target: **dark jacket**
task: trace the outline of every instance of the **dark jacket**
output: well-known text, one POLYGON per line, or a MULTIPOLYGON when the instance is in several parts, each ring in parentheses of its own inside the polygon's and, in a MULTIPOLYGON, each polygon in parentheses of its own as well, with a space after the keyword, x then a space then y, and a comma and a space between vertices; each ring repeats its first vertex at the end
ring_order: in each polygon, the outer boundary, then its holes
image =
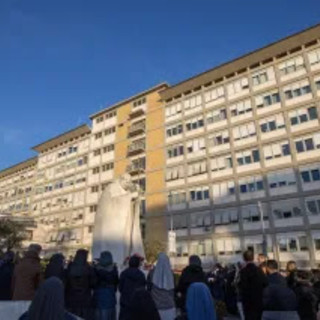
POLYGON ((145 276, 142 271, 137 268, 135 268, 129 267, 121 273, 120 278, 119 286, 119 290, 121 294, 120 301, 121 306, 128 306, 130 305, 130 301, 135 290, 140 288, 144 288, 146 285, 146 280, 145 276))
POLYGON ((297 272, 298 271, 295 270, 291 271, 288 275, 286 279, 287 280, 287 284, 290 289, 294 290, 296 285, 297 285, 297 272))
POLYGON ((94 291, 94 307, 101 309, 110 309, 115 307, 116 303, 116 299, 115 295, 119 281, 118 269, 114 266, 111 270, 98 265, 95 269, 96 279, 96 283, 94 291))
POLYGON ((180 308, 184 308, 185 307, 185 303, 187 291, 190 285, 195 282, 201 282, 206 283, 206 276, 201 266, 192 264, 184 268, 181 275, 176 291, 181 294, 181 298, 177 303, 180 308))
POLYGON ((261 318, 263 307, 262 298, 264 289, 267 285, 267 280, 261 269, 252 263, 248 263, 240 272, 239 291, 241 299, 246 320, 260 320, 261 318))
POLYGON ((13 262, 9 261, 8 262, 4 262, 0 267, 0 300, 11 300, 11 286, 13 275, 14 270, 14 266, 13 262))
MULTIPOLYGON (((65 312, 64 319, 65 320, 75 320, 80 319, 78 318, 72 314, 68 312, 65 312)), ((26 312, 20 316, 19 320, 28 320, 30 319, 28 313, 29 312, 26 312)))
POLYGON ((291 289, 287 287, 286 279, 278 273, 274 273, 267 276, 268 282, 268 286, 264 289, 263 294, 263 310, 268 311, 297 311, 297 301, 295 293, 291 289))
POLYGON ((80 265, 75 264, 71 263, 68 268, 66 274, 66 304, 68 308, 73 311, 75 309, 82 308, 88 308, 92 307, 92 299, 91 292, 95 284, 95 276, 93 268, 87 263, 80 265))
POLYGON ((41 277, 41 270, 40 259, 37 253, 32 251, 28 251, 15 268, 13 278, 12 284, 13 288, 13 300, 32 300, 34 296, 35 292, 38 287, 40 283, 41 277))
POLYGON ((50 277, 56 277, 60 279, 60 280, 64 282, 65 280, 64 260, 64 258, 62 254, 54 254, 51 258, 49 263, 46 268, 45 273, 45 279, 49 278, 50 277))
POLYGON ((295 288, 295 292, 297 297, 298 307, 298 313, 301 319, 306 320, 316 320, 317 316, 316 314, 317 312, 317 298, 315 294, 311 285, 307 282, 298 282, 295 288))

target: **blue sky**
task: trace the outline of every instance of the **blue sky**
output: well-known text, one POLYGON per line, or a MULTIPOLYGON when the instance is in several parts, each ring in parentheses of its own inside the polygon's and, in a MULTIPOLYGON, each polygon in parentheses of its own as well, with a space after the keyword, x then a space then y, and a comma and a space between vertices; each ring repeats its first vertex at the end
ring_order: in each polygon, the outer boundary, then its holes
POLYGON ((121 0, 0 0, 0 169, 14 164, 34 155, 31 147, 84 122, 88 122, 88 116, 100 109, 163 81, 173 84, 248 52, 320 22, 320 0, 163 0, 159 1, 121 0))

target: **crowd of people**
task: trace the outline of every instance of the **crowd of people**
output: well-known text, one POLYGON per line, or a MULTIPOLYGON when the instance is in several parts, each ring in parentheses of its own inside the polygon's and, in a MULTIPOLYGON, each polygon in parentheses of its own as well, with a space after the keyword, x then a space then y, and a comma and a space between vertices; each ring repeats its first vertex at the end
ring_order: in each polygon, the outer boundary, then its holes
POLYGON ((88 263, 88 251, 83 249, 78 250, 73 260, 67 262, 62 254, 54 254, 44 268, 40 258, 41 246, 32 243, 21 259, 16 261, 14 253, 8 251, 0 261, 0 300, 16 300, 31 301, 29 309, 21 315, 20 320, 60 319, 111 320, 136 320, 209 320, 222 319, 228 314, 238 315, 242 320, 276 320, 285 319, 317 320, 318 307, 320 300, 320 270, 312 271, 298 270, 296 264, 292 261, 288 263, 287 270, 280 270, 276 260, 268 260, 262 253, 255 262, 252 250, 243 253, 243 262, 224 267, 217 263, 209 273, 204 271, 200 258, 194 255, 189 258, 189 263, 178 276, 174 274, 168 256, 161 252, 154 267, 148 273, 141 268, 143 258, 137 255, 131 256, 125 269, 121 273, 113 261, 112 255, 109 251, 102 252, 99 259, 93 263, 88 263))

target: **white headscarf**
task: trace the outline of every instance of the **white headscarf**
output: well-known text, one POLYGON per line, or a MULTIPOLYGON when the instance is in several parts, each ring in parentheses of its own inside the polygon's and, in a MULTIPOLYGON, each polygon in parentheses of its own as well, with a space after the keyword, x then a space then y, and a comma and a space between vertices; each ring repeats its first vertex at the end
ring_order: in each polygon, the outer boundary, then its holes
POLYGON ((171 269, 170 261, 168 257, 165 253, 159 253, 157 262, 152 278, 152 283, 157 287, 161 289, 170 290, 174 289, 174 280, 173 273, 171 269))

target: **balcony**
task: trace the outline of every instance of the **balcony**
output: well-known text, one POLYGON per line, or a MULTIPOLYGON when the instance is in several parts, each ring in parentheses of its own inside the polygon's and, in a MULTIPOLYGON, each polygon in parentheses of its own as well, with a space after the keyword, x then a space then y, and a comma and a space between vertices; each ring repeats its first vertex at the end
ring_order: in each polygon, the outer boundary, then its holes
POLYGON ((134 109, 133 109, 129 115, 129 119, 133 119, 141 116, 145 114, 145 112, 144 108, 138 107, 140 108, 134 109))
POLYGON ((127 166, 127 172, 132 175, 139 174, 139 173, 143 173, 145 170, 145 158, 142 158, 132 162, 131 164, 127 166))
POLYGON ((145 132, 145 122, 143 121, 139 122, 138 122, 130 126, 128 134, 129 137, 135 136, 141 134, 145 132))
POLYGON ((130 145, 129 145, 127 154, 130 156, 136 155, 145 151, 145 141, 140 140, 135 142, 134 142, 130 145))

